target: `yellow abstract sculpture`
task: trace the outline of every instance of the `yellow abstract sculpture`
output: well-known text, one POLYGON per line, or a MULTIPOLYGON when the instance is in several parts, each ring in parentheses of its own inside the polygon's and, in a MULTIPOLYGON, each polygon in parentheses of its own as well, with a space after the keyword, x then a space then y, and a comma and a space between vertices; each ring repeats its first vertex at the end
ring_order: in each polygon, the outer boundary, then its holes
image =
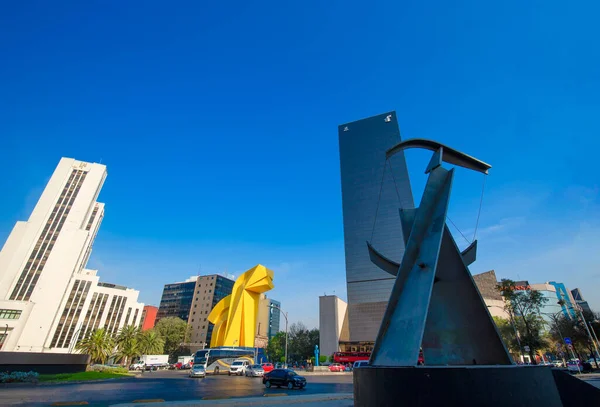
POLYGON ((260 294, 270 290, 274 287, 273 282, 273 271, 259 264, 242 274, 236 281, 232 290, 232 294, 218 302, 208 316, 208 320, 215 325, 213 329, 210 347, 229 346, 254 347, 260 294))

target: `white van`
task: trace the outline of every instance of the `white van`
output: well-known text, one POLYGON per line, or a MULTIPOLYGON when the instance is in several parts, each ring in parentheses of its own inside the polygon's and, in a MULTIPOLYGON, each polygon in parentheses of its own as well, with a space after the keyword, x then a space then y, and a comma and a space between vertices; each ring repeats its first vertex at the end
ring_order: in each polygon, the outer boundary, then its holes
POLYGON ((353 370, 360 367, 368 366, 368 360, 363 360, 361 361, 357 361, 353 363, 353 370))
POLYGON ((250 362, 248 360, 244 359, 237 359, 230 365, 230 369, 229 370, 228 375, 244 375, 246 371, 246 369, 250 366, 250 362))

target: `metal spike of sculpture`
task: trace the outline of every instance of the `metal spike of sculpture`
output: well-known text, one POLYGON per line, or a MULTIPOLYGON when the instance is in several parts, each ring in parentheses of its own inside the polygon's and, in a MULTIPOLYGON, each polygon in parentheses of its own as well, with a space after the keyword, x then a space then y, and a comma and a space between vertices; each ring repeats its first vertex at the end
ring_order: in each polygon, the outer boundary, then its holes
POLYGON ((411 139, 400 143, 387 152, 387 159, 406 148, 422 148, 435 151, 425 172, 429 174, 419 208, 413 209, 400 209, 400 216, 406 249, 400 265, 383 256, 367 242, 372 262, 396 278, 392 292, 371 357, 371 366, 416 366, 421 345, 427 365, 507 365, 513 362, 475 285, 467 266, 475 260, 476 242, 470 245, 464 252, 460 252, 446 224, 446 218, 454 170, 448 170, 442 167, 442 161, 487 174, 490 165, 434 141, 419 139, 411 139))
POLYGON ((242 274, 236 281, 232 290, 232 294, 224 298, 216 304, 208 316, 208 320, 215 325, 211 339, 210 347, 228 346, 251 347, 255 346, 255 340, 260 294, 273 289, 273 271, 259 264, 242 274))

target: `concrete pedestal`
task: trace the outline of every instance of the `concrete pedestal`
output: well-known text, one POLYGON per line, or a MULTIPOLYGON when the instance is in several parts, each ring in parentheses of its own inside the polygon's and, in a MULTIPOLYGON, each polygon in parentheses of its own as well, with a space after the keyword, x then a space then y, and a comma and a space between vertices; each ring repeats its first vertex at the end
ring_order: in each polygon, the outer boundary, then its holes
POLYGON ((527 366, 479 366, 457 367, 382 367, 369 366, 354 369, 354 395, 355 407, 410 406, 486 406, 494 407, 507 406, 538 406, 551 407, 593 405, 600 400, 600 390, 564 372, 547 367, 527 366))

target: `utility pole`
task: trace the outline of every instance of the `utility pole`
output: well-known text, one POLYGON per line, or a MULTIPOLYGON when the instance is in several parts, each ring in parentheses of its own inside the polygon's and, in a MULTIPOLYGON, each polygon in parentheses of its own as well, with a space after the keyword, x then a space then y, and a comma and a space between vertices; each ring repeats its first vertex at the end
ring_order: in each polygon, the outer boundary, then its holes
POLYGON ((273 304, 270 304, 270 308, 271 307, 280 311, 280 313, 284 316, 286 323, 285 347, 285 358, 284 356, 285 364, 286 369, 288 360, 287 356, 288 350, 288 314, 283 312, 283 310, 279 307, 273 304))

